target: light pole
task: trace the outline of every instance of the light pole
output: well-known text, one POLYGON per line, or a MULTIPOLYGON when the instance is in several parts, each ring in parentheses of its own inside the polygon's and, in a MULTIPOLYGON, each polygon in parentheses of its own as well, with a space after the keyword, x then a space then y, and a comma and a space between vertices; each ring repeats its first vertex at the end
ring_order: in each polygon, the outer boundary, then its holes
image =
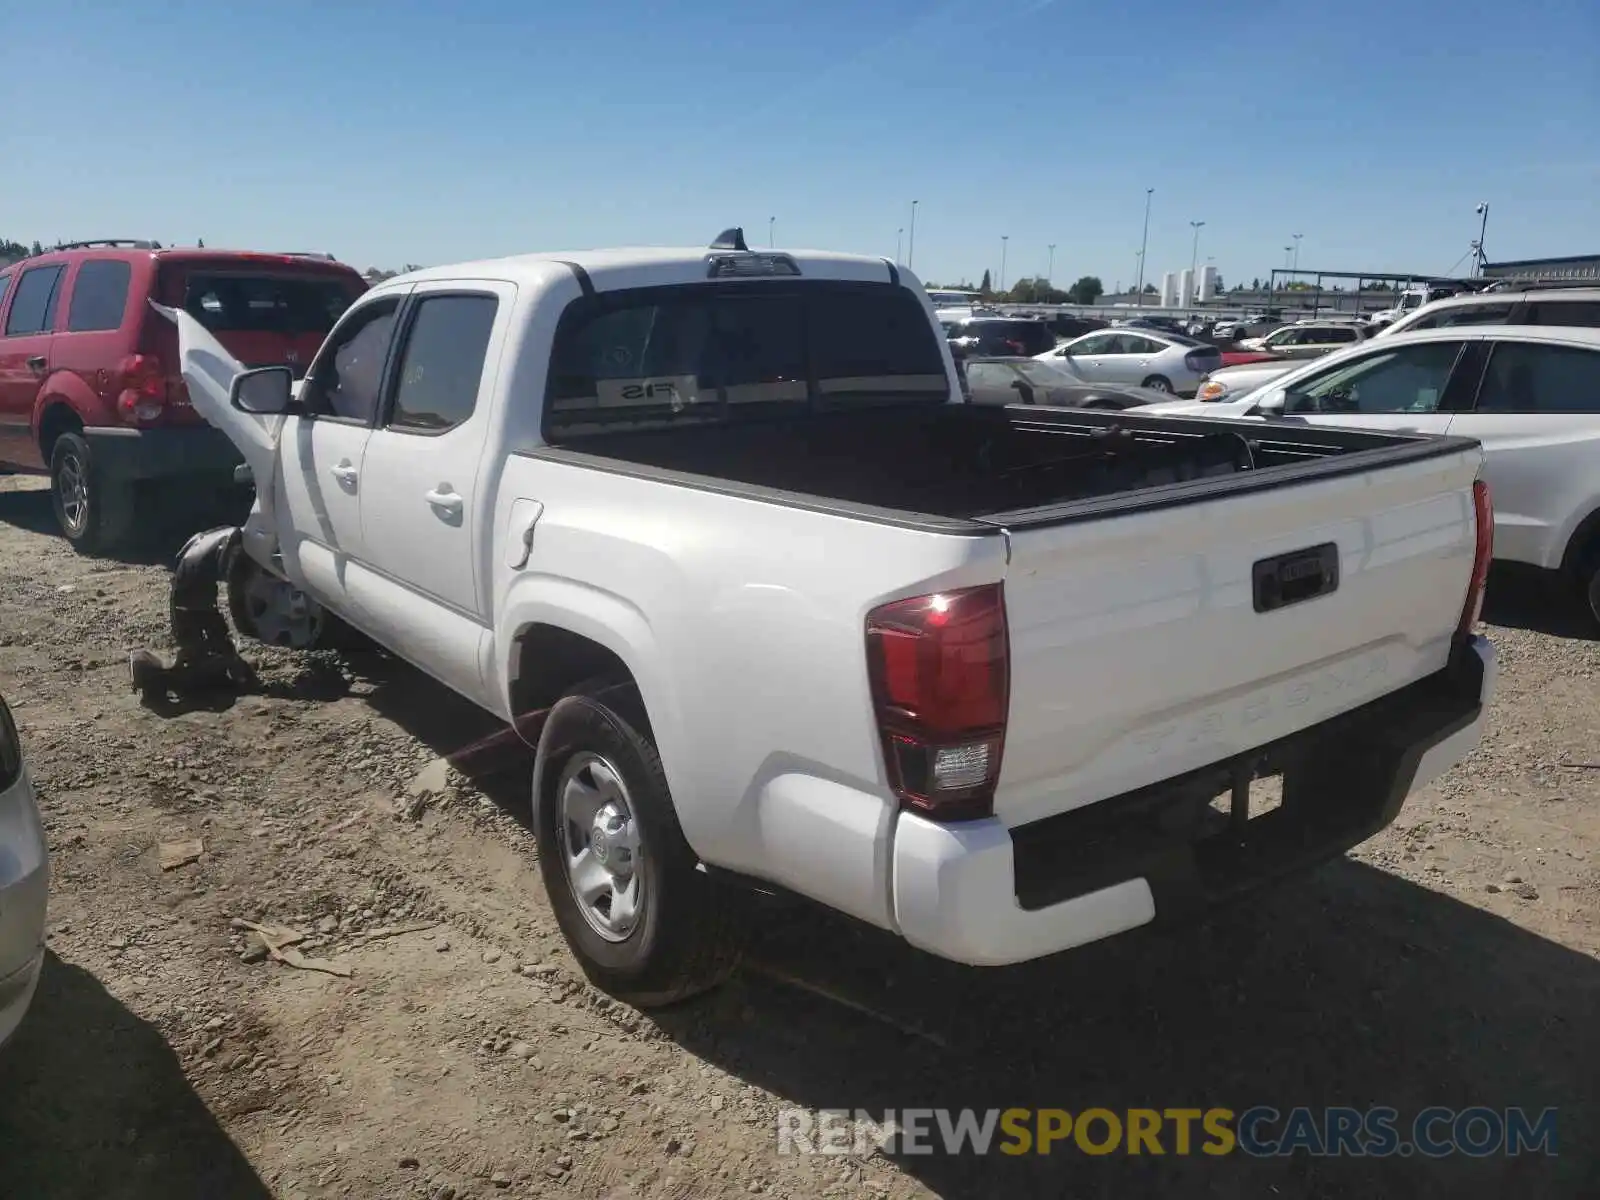
POLYGON ((1047 270, 1047 288, 1053 288, 1053 263, 1056 244, 1049 244, 1048 248, 1049 252, 1049 266, 1047 270))
POLYGON ((1142 249, 1136 252, 1136 271, 1139 281, 1136 285, 1136 303, 1142 307, 1143 283, 1142 285, 1143 273, 1143 263, 1145 251, 1142 249))
POLYGON ((907 266, 910 267, 914 265, 915 226, 918 200, 914 199, 911 203, 910 228, 908 243, 907 266))
POLYGON ((1005 288, 1005 283, 1008 239, 1008 235, 1002 235, 1001 239, 1002 243, 1002 256, 1000 268, 999 283, 997 291, 1004 292, 1005 288))
POLYGON ((903 246, 904 226, 897 228, 897 245, 895 258, 896 264, 903 261, 902 254, 903 246))
POLYGON ((1481 216, 1480 235, 1477 243, 1477 275, 1482 276, 1486 263, 1486 258, 1484 250, 1484 243, 1489 207, 1488 202, 1480 202, 1476 208, 1476 212, 1481 216))
POLYGON ((1202 221, 1189 221, 1194 232, 1192 249, 1190 281, 1190 294, 1183 298, 1185 307, 1192 306, 1194 296, 1198 291, 1195 273, 1198 263, 1198 243, 1201 229, 1206 222, 1202 221))
POLYGON ((1142 238, 1138 259, 1138 278, 1136 284, 1137 304, 1142 307, 1143 301, 1143 273, 1147 240, 1153 188, 1147 188, 1142 238))
POLYGON ((1283 248, 1286 256, 1285 261, 1285 270, 1290 271, 1294 246, 1287 246, 1283 248))
POLYGON ((774 247, 774 238, 775 216, 769 216, 769 248, 774 247))
POLYGON ((1298 271, 1298 252, 1300 241, 1303 236, 1301 233, 1295 233, 1291 235, 1293 242, 1293 270, 1298 271))

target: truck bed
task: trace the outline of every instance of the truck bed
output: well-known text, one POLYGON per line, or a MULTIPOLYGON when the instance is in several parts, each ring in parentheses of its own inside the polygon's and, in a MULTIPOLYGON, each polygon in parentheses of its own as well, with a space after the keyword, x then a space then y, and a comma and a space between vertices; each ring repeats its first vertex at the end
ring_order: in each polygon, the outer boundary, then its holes
POLYGON ((1229 420, 1040 408, 940 405, 870 409, 856 412, 584 435, 535 453, 558 458, 577 457, 598 468, 662 476, 685 485, 755 490, 779 501, 808 498, 861 510, 862 515, 912 517, 917 524, 1020 528, 1130 512, 1372 469, 1460 451, 1471 443, 1461 439, 1421 438, 1282 423, 1247 424, 1229 420))

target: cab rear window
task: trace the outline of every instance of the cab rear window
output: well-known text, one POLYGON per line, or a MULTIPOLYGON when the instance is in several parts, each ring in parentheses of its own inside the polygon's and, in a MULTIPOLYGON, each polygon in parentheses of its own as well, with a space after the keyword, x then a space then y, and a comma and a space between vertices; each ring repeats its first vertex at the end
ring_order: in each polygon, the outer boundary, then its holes
POLYGON ((811 407, 833 409, 914 402, 944 403, 951 397, 939 340, 920 303, 908 290, 891 285, 810 283, 720 283, 606 293, 574 302, 562 317, 553 349, 545 410, 546 437, 608 430, 728 421, 811 407))
POLYGON ((213 333, 259 332, 289 335, 326 334, 361 291, 352 281, 337 278, 227 271, 190 271, 182 278, 182 308, 213 333))

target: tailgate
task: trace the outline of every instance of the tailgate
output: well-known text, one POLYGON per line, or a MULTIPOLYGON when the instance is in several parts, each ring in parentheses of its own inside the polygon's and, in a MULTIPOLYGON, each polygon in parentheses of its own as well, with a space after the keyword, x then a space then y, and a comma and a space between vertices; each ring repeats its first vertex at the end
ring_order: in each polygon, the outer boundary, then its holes
POLYGON ((1137 513, 1013 532, 1005 588, 1011 670, 1009 716, 995 811, 1009 826, 1023 824, 1205 766, 1303 729, 1443 668, 1471 578, 1476 538, 1472 486, 1482 459, 1476 448, 1315 481, 1137 513), (1256 563, 1331 543, 1337 548, 1337 585, 1325 595, 1258 612, 1256 563))

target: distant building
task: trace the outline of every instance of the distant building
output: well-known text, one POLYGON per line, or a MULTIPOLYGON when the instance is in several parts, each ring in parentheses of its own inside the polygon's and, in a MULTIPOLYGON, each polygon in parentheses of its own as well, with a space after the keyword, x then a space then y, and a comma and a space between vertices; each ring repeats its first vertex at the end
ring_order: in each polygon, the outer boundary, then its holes
POLYGON ((1579 256, 1485 263, 1482 274, 1489 278, 1533 278, 1553 280, 1593 280, 1600 285, 1600 255, 1579 256))
POLYGON ((1176 304, 1180 307, 1190 307, 1194 302, 1195 273, 1192 269, 1186 268, 1179 273, 1179 298, 1176 304))
POLYGON ((1208 265, 1200 268, 1198 283, 1198 302, 1203 303, 1208 303, 1214 300, 1218 293, 1217 285, 1219 274, 1215 266, 1208 265))
POLYGON ((1160 296, 1160 303, 1162 307, 1177 307, 1179 303, 1178 294, 1179 282, 1177 272, 1165 272, 1162 277, 1160 296))

